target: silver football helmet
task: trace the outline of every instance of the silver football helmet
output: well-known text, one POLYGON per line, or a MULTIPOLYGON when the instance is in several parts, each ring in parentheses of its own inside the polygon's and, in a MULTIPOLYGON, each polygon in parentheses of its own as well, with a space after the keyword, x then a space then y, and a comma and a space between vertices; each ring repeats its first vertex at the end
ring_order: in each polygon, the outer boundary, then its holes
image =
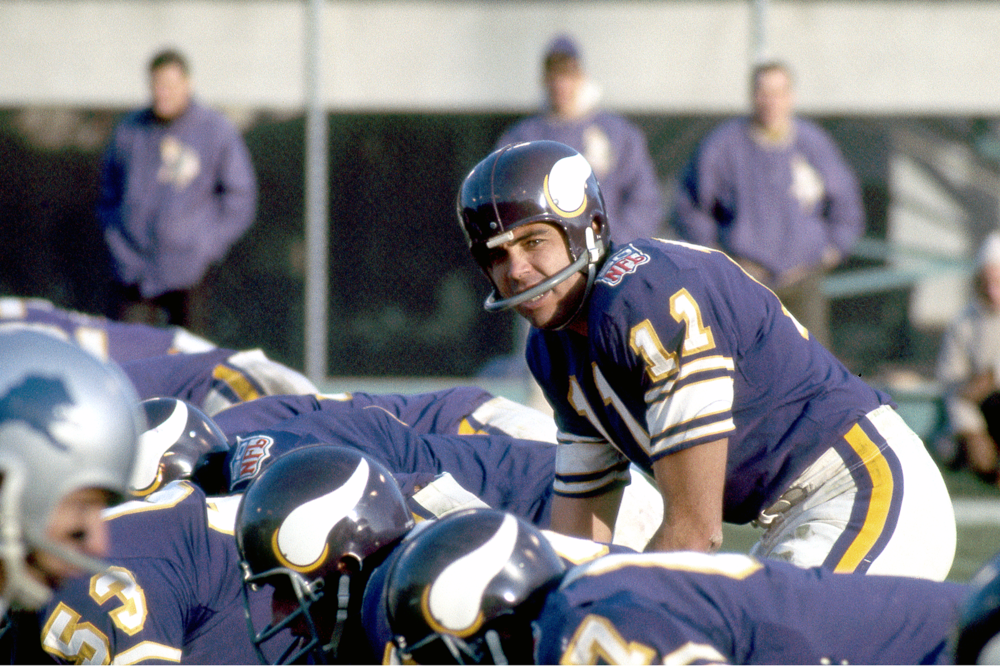
POLYGON ((119 367, 103 362, 76 345, 36 331, 0 332, 0 534, 0 551, 6 583, 1 598, 26 608, 35 608, 48 600, 50 589, 27 574, 25 559, 30 550, 45 551, 81 569, 100 570, 101 562, 55 543, 45 536, 55 508, 68 493, 87 488, 105 489, 120 497, 125 494, 135 459, 138 435, 144 429, 144 420, 134 388, 119 367))

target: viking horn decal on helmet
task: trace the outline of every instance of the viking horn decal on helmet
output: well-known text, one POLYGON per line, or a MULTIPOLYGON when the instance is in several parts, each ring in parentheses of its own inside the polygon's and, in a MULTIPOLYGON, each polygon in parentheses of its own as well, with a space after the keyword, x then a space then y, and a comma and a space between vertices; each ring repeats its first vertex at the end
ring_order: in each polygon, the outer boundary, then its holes
POLYGON ((328 493, 305 503, 291 511, 275 533, 273 545, 278 558, 290 568, 304 572, 320 564, 327 546, 327 538, 330 530, 352 510, 362 498, 369 479, 369 465, 361 458, 355 471, 344 484, 328 493))
POLYGON ((592 172, 591 166, 582 155, 577 154, 558 160, 551 168, 549 174, 545 177, 544 190, 548 203, 562 215, 570 218, 579 216, 587 208, 587 196, 586 191, 587 181, 592 172))
POLYGON ((503 520, 493 536, 481 546, 447 566, 431 585, 427 598, 430 617, 447 631, 461 635, 476 631, 482 606, 482 599, 488 586, 493 579, 507 564, 517 542, 518 528, 516 520, 508 514, 503 520), (466 591, 461 597, 454 594, 457 590, 466 591))
POLYGON ((188 420, 188 412, 186 404, 182 401, 177 401, 173 410, 166 420, 139 435, 139 449, 137 458, 130 483, 130 487, 137 490, 145 489, 156 482, 161 458, 166 451, 180 439, 188 420))

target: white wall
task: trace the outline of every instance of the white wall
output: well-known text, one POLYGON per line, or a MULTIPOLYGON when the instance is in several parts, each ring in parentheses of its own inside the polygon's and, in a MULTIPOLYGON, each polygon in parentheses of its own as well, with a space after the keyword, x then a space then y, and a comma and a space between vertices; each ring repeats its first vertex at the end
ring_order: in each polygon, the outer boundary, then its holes
MULTIPOLYGON (((753 0, 575 2, 327 1, 323 18, 323 96, 332 110, 460 110, 532 108, 538 96, 538 62, 545 43, 556 30, 576 34, 592 74, 603 84, 610 105, 629 112, 731 112, 744 107, 746 65, 750 61, 753 0)), ((306 96, 303 73, 306 0, 1 0, 0 15, 0 105, 132 106, 145 100, 145 62, 163 44, 177 45, 191 56, 201 97, 214 105, 297 110, 306 96)), ((766 36, 772 54, 790 60, 800 74, 800 106, 812 113, 995 114, 1000 70, 1000 3, 981 1, 769 1, 766 36)))

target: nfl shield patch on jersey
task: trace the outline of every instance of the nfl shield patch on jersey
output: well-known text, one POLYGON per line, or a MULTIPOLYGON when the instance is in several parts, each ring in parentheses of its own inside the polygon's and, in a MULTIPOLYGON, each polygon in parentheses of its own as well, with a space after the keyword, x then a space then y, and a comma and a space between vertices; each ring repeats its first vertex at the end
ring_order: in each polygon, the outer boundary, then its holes
POLYGON ((265 435, 253 435, 246 437, 238 437, 230 463, 230 490, 243 486, 258 475, 261 471, 264 463, 270 456, 270 451, 274 444, 274 439, 265 435))
POLYGON ((617 251, 605 263, 602 271, 596 280, 613 287, 619 284, 625 276, 635 272, 640 265, 650 262, 650 256, 629 244, 617 251))

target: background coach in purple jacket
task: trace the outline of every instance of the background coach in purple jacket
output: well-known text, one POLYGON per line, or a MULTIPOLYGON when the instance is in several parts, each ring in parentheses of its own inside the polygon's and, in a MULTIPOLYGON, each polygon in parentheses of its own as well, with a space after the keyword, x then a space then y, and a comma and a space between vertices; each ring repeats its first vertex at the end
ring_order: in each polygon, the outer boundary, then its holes
POLYGON ((866 226, 858 180, 829 135, 818 125, 795 115, 793 78, 788 66, 778 61, 757 65, 751 76, 753 114, 731 120, 712 131, 702 142, 680 180, 673 223, 681 240, 724 250, 752 276, 773 290, 792 314, 824 345, 829 347, 829 307, 822 293, 822 277, 848 254, 866 226))
POLYGON ((183 55, 172 49, 155 54, 149 65, 152 106, 128 114, 115 129, 103 157, 97 214, 112 258, 116 279, 116 316, 124 321, 180 325, 196 331, 204 331, 207 300, 206 274, 212 265, 218 263, 255 220, 256 180, 249 153, 238 130, 221 114, 200 105, 193 99, 189 67, 183 55))

